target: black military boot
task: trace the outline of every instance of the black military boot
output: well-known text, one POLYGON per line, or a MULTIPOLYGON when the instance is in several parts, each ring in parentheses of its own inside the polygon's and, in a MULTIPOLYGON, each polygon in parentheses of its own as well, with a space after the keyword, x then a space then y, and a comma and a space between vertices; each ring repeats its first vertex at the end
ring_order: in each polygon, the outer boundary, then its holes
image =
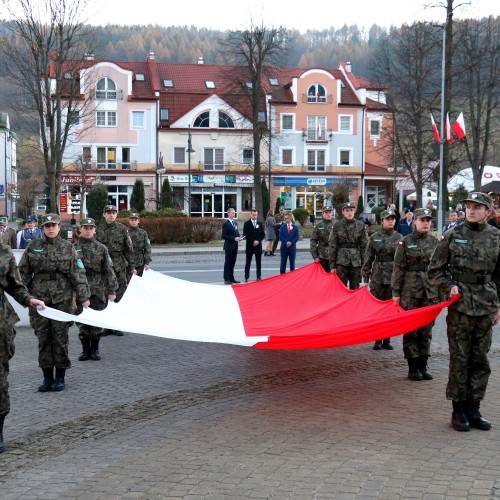
POLYGON ((432 374, 427 370, 427 365, 428 357, 430 356, 420 356, 419 359, 419 363, 418 368, 421 374, 422 374, 423 380, 432 380, 433 378, 432 374))
POLYGON ((465 413, 470 425, 471 426, 477 429, 484 430, 491 430, 491 422, 483 418, 479 410, 480 406, 480 401, 468 401, 466 404, 465 413))
POLYGON ((117 336, 124 336, 124 335, 123 331, 118 330, 114 330, 114 334, 117 336))
POLYGON ((64 381, 65 373, 66 369, 62 368, 56 368, 54 384, 53 382, 52 387, 52 391, 56 391, 57 392, 62 391, 65 387, 65 379, 64 381))
POLYGON ((85 339, 79 339, 81 340, 82 348, 82 352, 78 358, 79 361, 85 361, 91 359, 91 343, 89 339, 87 338, 83 338, 85 339))
POLYGON ((381 350, 382 348, 382 341, 380 340, 376 340, 373 349, 376 350, 381 350))
POLYGON ((49 368, 46 368, 42 369, 44 377, 43 382, 38 388, 39 393, 40 392, 47 392, 51 390, 52 385, 54 382, 53 367, 49 368))
POLYGON ((0 453, 2 453, 6 450, 5 449, 3 438, 3 428, 4 424, 5 416, 0 416, 0 453))
POLYGON ((462 432, 469 431, 470 427, 469 422, 465 414, 465 403, 463 402, 452 401, 453 409, 451 424, 454 430, 460 431, 462 432))
POLYGON ((382 341, 382 348, 386 350, 393 350, 394 348, 392 344, 391 343, 391 339, 389 338, 387 338, 382 341))
POLYGON ((94 361, 98 361, 102 359, 99 353, 99 343, 100 339, 101 338, 97 337, 96 338, 92 338, 90 341, 90 359, 94 361))
POLYGON ((419 358, 407 358, 407 360, 409 368, 408 375, 408 379, 409 379, 413 381, 422 381, 423 377, 421 373, 418 368, 419 358))

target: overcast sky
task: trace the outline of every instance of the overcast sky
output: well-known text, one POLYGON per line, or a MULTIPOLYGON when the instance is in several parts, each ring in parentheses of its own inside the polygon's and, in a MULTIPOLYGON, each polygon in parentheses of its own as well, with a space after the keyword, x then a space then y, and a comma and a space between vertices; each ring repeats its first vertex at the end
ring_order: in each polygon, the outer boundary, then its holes
MULTIPOLYGON (((88 20, 90 24, 158 24, 164 26, 172 25, 205 27, 223 30, 247 28, 252 20, 256 25, 263 21, 265 26, 272 27, 283 26, 288 29, 295 28, 304 32, 308 29, 340 28, 345 24, 368 28, 375 23, 384 27, 406 23, 410 24, 417 20, 444 22, 445 11, 443 7, 425 8, 430 4, 446 3, 445 0, 346 0, 307 1, 259 0, 189 0, 185 1, 165 0, 94 0, 96 7, 88 20)), ((456 9, 455 18, 494 16, 500 15, 500 0, 455 0, 455 5, 468 4, 456 9)))

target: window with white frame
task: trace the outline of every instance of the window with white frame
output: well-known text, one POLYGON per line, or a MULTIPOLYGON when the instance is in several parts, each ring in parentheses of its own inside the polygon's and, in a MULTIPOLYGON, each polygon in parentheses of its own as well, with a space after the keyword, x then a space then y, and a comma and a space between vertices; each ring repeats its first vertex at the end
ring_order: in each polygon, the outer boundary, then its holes
POLYGON ((117 169, 116 158, 116 147, 97 147, 97 169, 117 169))
POLYGON ((309 86, 308 91, 307 98, 307 102, 312 103, 326 103, 326 90, 324 86, 316 83, 309 86))
POLYGON ((224 171, 224 148, 205 148, 203 156, 204 160, 204 170, 215 170, 224 171))
POLYGON ((145 126, 145 112, 143 111, 132 111, 132 128, 144 128, 145 126))
POLYGON ((105 77, 100 79, 97 83, 96 88, 96 99, 107 100, 117 100, 117 91, 115 82, 111 78, 105 77))
POLYGON ((338 165, 343 166, 351 166, 352 164, 352 149, 342 148, 341 147, 338 151, 338 165))
POLYGON ((72 111, 68 111, 68 121, 71 125, 72 126, 79 126, 80 124, 80 111, 78 110, 70 110, 72 111))
POLYGON ((242 152, 242 163, 246 165, 250 165, 253 164, 253 149, 251 148, 244 148, 242 152))
POLYGON ((116 117, 117 113, 114 111, 97 111, 96 116, 96 125, 99 127, 116 127, 117 121, 116 117))
POLYGON ((285 148, 281 150, 281 164, 284 165, 293 165, 293 149, 287 149, 285 148))
POLYGON ((379 120, 370 120, 369 124, 370 130, 370 136, 373 137, 380 137, 380 125, 381 125, 379 120))
POLYGON ((296 115, 292 114, 281 114, 281 131, 284 132, 289 132, 294 131, 295 127, 294 121, 296 115))
POLYGON ((173 162, 176 164, 185 164, 186 162, 186 148, 184 147, 174 147, 173 150, 174 157, 173 162))
POLYGON ((122 147, 122 164, 121 166, 122 170, 131 170, 131 151, 129 147, 122 147))
POLYGON ((307 151, 307 171, 325 172, 325 150, 319 150, 311 149, 307 151))
POLYGON ((352 133, 352 116, 350 115, 339 115, 339 132, 344 133, 352 133))
POLYGON ((312 141, 325 140, 326 128, 326 116, 308 116, 307 121, 308 128, 307 129, 307 140, 312 141))

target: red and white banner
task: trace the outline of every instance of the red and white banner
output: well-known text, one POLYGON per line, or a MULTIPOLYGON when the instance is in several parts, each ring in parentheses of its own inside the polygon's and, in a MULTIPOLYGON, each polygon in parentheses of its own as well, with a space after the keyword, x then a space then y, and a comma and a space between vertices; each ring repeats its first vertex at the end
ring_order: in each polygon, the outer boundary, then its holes
POLYGON ((459 141, 463 139, 466 135, 465 125, 463 113, 462 111, 457 118, 457 119, 451 129, 456 134, 459 141))
POLYGON ((449 143, 451 143, 453 142, 453 138, 451 132, 450 122, 449 118, 449 114, 448 112, 446 116, 445 127, 445 132, 446 138, 449 143))
POLYGON ((103 311, 87 309, 77 317, 49 308, 38 311, 44 316, 61 321, 76 321, 95 326, 173 339, 231 344, 270 349, 305 349, 338 347, 368 342, 405 333, 432 322, 444 307, 448 306, 452 301, 409 311, 405 311, 391 300, 379 301, 365 288, 353 291, 347 289, 336 275, 324 271, 319 263, 313 263, 291 272, 253 283, 229 286, 193 283, 166 276, 151 270, 145 271, 143 278, 134 275, 124 296, 118 304, 112 303, 103 311), (285 296, 277 309, 275 297, 282 295, 283 290, 293 290, 293 299, 285 296))
POLYGON ((432 127, 435 139, 438 144, 440 143, 440 135, 432 113, 430 114, 431 118, 432 127))

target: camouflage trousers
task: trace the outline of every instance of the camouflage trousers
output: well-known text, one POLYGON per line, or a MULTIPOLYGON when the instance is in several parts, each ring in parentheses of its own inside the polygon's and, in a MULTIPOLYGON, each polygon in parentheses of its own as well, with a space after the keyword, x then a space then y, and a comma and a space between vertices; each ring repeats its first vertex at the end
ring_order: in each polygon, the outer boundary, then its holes
POLYGON ((116 297, 115 302, 119 302, 123 296, 127 288, 127 285, 129 280, 127 271, 125 268, 119 269, 114 268, 115 273, 118 283, 118 288, 116 291, 116 297))
POLYGON ((492 330, 493 314, 480 316, 471 316, 460 312, 450 306, 447 317, 447 332, 450 356, 449 369, 449 377, 446 392, 447 399, 455 401, 481 401, 485 394, 491 369, 487 355, 490 349, 492 341, 492 330))
MULTIPOLYGON (((97 338, 100 338, 103 329, 100 327, 96 327, 80 323, 76 323, 79 329, 79 340, 89 340, 97 338)), ((107 303, 103 302, 99 297, 95 295, 91 295, 90 300, 90 308, 98 311, 106 309, 107 303)))
POLYGON ((329 273, 331 269, 330 268, 329 260, 327 259, 319 258, 319 262, 324 270, 325 270, 325 272, 329 273))
POLYGON ((0 325, 0 417, 5 416, 10 412, 10 401, 8 389, 9 360, 14 356, 15 351, 14 340, 16 332, 12 326, 0 325))
POLYGON ((372 294, 376 298, 380 300, 387 300, 392 299, 392 289, 390 284, 386 284, 380 283, 370 282, 369 289, 372 294))
MULTIPOLYGON (((34 329, 34 332, 38 339, 38 359, 39 365, 42 369, 55 367, 67 369, 71 367, 71 363, 68 352, 68 332, 72 322, 64 322, 52 320, 39 315, 35 308, 30 308, 29 314, 31 327, 34 329)), ((54 305, 46 302, 47 305, 63 312, 74 313, 74 307, 71 301, 65 301, 54 305)))
POLYGON ((348 286, 350 290, 355 290, 359 288, 361 280, 361 267, 346 266, 338 265, 337 264, 336 269, 337 274, 346 287, 348 286))
MULTIPOLYGON (((421 356, 429 356, 432 337, 432 329, 434 325, 434 321, 426 325, 403 335, 403 349, 404 357, 407 359, 417 358, 421 356)), ((424 297, 420 298, 410 297, 400 305, 406 310, 410 310, 430 305, 432 304, 425 295, 424 297)))

